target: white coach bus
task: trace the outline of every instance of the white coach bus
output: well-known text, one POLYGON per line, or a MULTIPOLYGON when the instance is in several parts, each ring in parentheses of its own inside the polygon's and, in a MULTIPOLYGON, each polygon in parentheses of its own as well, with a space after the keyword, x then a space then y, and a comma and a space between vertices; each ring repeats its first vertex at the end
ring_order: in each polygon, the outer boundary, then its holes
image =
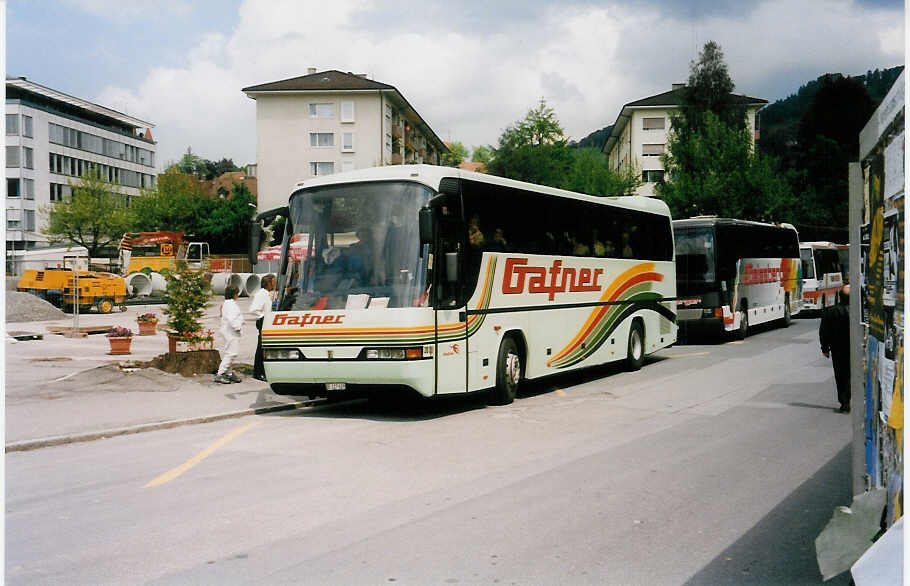
POLYGON ((791 323, 791 316, 800 312, 802 299, 798 232, 791 224, 771 224, 716 217, 701 217, 673 221, 675 243, 679 326, 683 334, 698 330, 732 333, 741 339, 746 337, 750 326, 775 321, 786 327, 791 323))
POLYGON ((265 316, 261 335, 267 379, 277 394, 321 396, 364 388, 406 387, 425 397, 488 390, 491 403, 510 404, 523 380, 623 359, 631 369, 639 369, 645 356, 676 342, 675 289, 671 219, 665 203, 644 197, 594 197, 446 167, 418 165, 373 168, 298 182, 287 207, 259 214, 251 230, 251 262, 259 245, 260 224, 280 215, 286 218, 276 309, 265 316))
POLYGON ((837 245, 831 242, 800 242, 800 251, 803 294, 803 311, 819 311, 836 304, 837 300, 837 293, 843 288, 844 282, 840 260, 841 255, 837 245))

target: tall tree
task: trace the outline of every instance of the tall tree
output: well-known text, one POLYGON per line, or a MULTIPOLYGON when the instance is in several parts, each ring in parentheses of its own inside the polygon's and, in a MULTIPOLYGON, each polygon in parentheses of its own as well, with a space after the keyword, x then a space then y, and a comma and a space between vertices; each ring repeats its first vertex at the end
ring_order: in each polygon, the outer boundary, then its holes
POLYGON ((42 209, 48 220, 44 233, 54 242, 71 242, 86 248, 91 257, 99 256, 102 249, 119 241, 125 232, 129 231, 134 221, 132 213, 126 204, 126 197, 118 192, 113 185, 103 180, 98 170, 88 170, 76 183, 71 184, 72 192, 70 199, 53 203, 49 206, 42 209))
POLYGON ((213 201, 209 212, 204 218, 200 218, 200 222, 197 233, 200 238, 208 242, 213 252, 226 253, 237 253, 246 251, 249 221, 255 213, 255 197, 244 184, 234 182, 231 196, 213 201))
POLYGON ((205 178, 207 171, 206 161, 192 152, 191 147, 188 147, 186 152, 176 165, 177 170, 183 173, 194 176, 199 179, 205 178))
POLYGON ((576 148, 571 150, 572 161, 567 172, 558 186, 563 189, 591 195, 606 196, 631 195, 641 184, 641 177, 637 172, 631 169, 618 173, 611 169, 607 158, 601 150, 596 148, 576 148))
POLYGON ((485 145, 474 146, 471 156, 471 160, 474 162, 482 163, 487 166, 492 157, 493 152, 492 147, 485 145))
POLYGON ((445 166, 456 167, 462 163, 468 156, 468 152, 464 144, 458 141, 447 143, 449 152, 443 154, 442 163, 445 166))
POLYGON ((690 75, 683 93, 683 102, 680 108, 680 121, 674 121, 674 128, 685 137, 690 132, 699 132, 705 127, 705 113, 711 112, 731 128, 742 129, 746 126, 745 108, 735 103, 731 96, 735 86, 729 74, 721 48, 715 41, 709 41, 705 45, 697 60, 690 63, 690 75))
POLYGON ((144 192, 143 196, 134 200, 131 208, 135 213, 134 227, 136 231, 171 230, 193 234, 199 231, 200 222, 207 216, 213 204, 213 199, 204 192, 200 183, 194 176, 180 172, 177 168, 172 167, 158 177, 155 190, 144 192))
POLYGON ((570 167, 572 159, 563 130, 552 108, 542 99, 537 107, 528 111, 524 118, 506 128, 499 139, 498 145, 493 151, 493 157, 486 166, 491 174, 551 186, 557 186, 570 167))

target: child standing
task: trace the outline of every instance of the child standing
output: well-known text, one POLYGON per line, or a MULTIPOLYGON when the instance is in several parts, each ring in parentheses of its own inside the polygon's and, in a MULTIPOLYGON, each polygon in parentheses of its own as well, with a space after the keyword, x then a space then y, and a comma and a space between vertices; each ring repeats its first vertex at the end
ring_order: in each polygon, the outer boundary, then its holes
POLYGON ((225 340, 225 344, 222 353, 222 360, 214 378, 214 382, 225 384, 242 381, 232 370, 232 364, 238 353, 243 322, 243 314, 236 300, 239 294, 239 288, 228 284, 224 294, 225 300, 221 308, 221 333, 225 340))

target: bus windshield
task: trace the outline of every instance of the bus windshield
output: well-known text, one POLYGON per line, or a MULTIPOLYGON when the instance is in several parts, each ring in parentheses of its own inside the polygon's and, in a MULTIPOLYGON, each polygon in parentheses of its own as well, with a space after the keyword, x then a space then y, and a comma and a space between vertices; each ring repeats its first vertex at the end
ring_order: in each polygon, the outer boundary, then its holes
POLYGON ((677 282, 716 282, 714 233, 712 228, 696 228, 675 231, 676 264, 677 282))
POLYGON ((289 259, 280 280, 284 287, 279 306, 283 310, 332 309, 354 309, 388 307, 410 307, 422 304, 426 296, 428 248, 420 246, 417 219, 419 209, 427 203, 433 192, 425 186, 409 182, 373 182, 369 183, 335 185, 297 191, 290 199, 290 234, 285 251, 289 259))
POLYGON ((812 250, 808 248, 801 248, 800 252, 802 279, 815 279, 815 266, 813 259, 812 250))

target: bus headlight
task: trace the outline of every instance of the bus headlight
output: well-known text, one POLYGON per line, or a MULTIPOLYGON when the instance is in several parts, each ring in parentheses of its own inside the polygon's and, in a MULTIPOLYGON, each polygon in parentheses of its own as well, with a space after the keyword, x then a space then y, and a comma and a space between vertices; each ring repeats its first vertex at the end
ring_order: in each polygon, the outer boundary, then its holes
POLYGON ((432 349, 428 352, 425 350, 432 347, 410 347, 406 348, 384 347, 382 348, 369 348, 365 350, 363 356, 368 360, 409 360, 422 359, 426 357, 432 357, 432 349))
POLYGON ((301 356, 299 350, 295 349, 283 349, 263 349, 263 356, 265 360, 299 360, 301 356))

